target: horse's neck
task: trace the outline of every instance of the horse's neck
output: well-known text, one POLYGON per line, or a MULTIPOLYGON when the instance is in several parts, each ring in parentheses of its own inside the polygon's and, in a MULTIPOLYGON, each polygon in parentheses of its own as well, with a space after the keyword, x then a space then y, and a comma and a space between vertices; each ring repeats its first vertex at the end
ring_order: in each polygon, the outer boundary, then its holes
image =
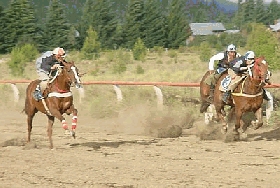
POLYGON ((56 92, 63 93, 68 92, 70 91, 70 87, 69 80, 65 77, 63 73, 62 73, 56 77, 54 81, 54 82, 51 83, 52 87, 51 85, 51 90, 52 92, 56 92))
POLYGON ((260 92, 261 92, 262 88, 261 85, 261 81, 256 79, 252 79, 252 77, 248 76, 244 81, 243 91, 246 93, 251 94, 256 94, 260 92))

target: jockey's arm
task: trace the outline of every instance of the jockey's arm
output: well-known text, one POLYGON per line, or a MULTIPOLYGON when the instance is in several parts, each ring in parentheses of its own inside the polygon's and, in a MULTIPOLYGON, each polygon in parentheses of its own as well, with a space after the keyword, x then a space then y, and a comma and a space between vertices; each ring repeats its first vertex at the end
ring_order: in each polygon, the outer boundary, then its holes
POLYGON ((239 57, 241 57, 241 54, 237 53, 236 54, 236 58, 239 57))
POLYGON ((214 65, 215 61, 218 61, 223 59, 224 57, 224 53, 219 53, 215 55, 210 58, 209 65, 209 69, 210 71, 214 71, 215 69, 214 70, 214 65))

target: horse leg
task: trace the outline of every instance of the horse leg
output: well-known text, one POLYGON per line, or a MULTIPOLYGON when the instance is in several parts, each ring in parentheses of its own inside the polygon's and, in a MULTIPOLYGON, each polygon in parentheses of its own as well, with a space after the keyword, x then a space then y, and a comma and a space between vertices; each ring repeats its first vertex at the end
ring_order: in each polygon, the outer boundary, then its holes
POLYGON ((235 140, 239 140, 239 133, 238 131, 240 127, 241 123, 241 119, 243 112, 242 114, 241 110, 237 111, 236 109, 235 112, 236 116, 235 125, 233 129, 234 139, 235 140))
POLYGON ((32 115, 28 114, 27 120, 28 128, 28 135, 27 142, 29 143, 31 139, 31 135, 33 120, 33 118, 35 114, 30 114, 32 115))
POLYGON ((221 120, 222 124, 222 128, 221 131, 224 135, 227 131, 228 127, 227 121, 226 123, 225 117, 222 112, 222 108, 220 107, 216 107, 217 121, 220 122, 221 120))
POLYGON ((261 127, 262 127, 263 123, 263 119, 262 108, 258 108, 260 109, 256 110, 255 114, 256 118, 257 118, 255 127, 254 128, 255 130, 261 127))
POLYGON ((54 148, 53 147, 53 143, 52 136, 53 128, 54 118, 56 117, 52 116, 48 116, 48 127, 47 131, 49 139, 50 145, 50 149, 54 148))
POLYGON ((77 122, 78 116, 77 117, 78 111, 75 107, 74 109, 74 105, 72 105, 66 112, 69 116, 72 112, 72 129, 71 133, 74 138, 75 138, 75 131, 77 126, 77 122))

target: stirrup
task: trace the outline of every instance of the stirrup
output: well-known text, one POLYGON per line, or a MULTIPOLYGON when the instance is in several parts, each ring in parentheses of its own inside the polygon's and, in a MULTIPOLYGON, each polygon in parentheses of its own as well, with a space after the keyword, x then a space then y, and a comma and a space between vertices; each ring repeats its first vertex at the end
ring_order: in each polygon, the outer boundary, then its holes
POLYGON ((43 98, 42 94, 40 90, 35 90, 33 94, 34 99, 37 101, 42 100, 40 99, 44 99, 44 96, 43 98))
POLYGON ((223 95, 222 99, 223 101, 223 102, 227 103, 228 100, 230 96, 231 92, 232 91, 226 91, 223 95))

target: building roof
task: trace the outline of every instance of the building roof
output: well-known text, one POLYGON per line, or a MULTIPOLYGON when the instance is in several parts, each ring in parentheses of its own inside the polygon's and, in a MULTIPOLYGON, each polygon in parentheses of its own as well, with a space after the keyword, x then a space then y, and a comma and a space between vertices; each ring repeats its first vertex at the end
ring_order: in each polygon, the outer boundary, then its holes
POLYGON ((210 35, 216 33, 214 32, 218 32, 225 31, 226 30, 223 24, 221 23, 190 23, 190 27, 192 31, 192 34, 195 35, 210 35))
POLYGON ((280 22, 279 22, 275 25, 270 25, 270 27, 272 30, 273 31, 279 31, 280 29, 280 22))
POLYGON ((228 33, 233 34, 239 33, 241 31, 239 30, 227 30, 224 32, 228 33))

